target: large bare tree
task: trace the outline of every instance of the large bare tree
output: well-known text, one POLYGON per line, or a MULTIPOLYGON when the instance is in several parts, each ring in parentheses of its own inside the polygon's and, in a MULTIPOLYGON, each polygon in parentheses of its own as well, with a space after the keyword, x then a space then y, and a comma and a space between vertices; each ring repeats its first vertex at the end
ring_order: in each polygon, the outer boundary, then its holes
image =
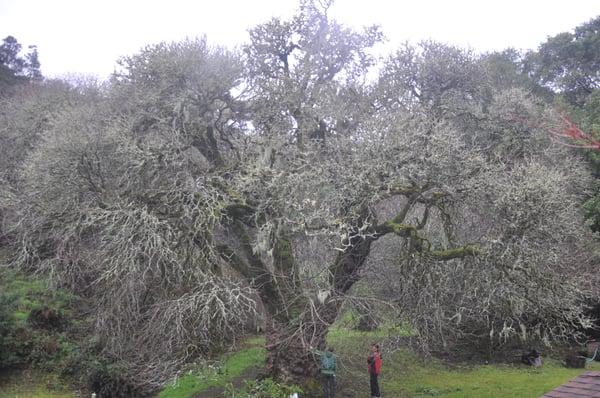
POLYGON ((274 19, 251 30, 243 55, 208 46, 204 40, 152 46, 122 61, 122 69, 92 102, 67 106, 43 130, 43 143, 30 152, 18 176, 21 188, 1 205, 10 209, 16 262, 51 274, 91 298, 97 310, 96 332, 105 338, 104 356, 129 361, 128 374, 151 391, 187 357, 203 354, 238 337, 259 300, 264 309, 269 375, 299 383, 317 374, 310 348, 322 346, 348 295, 369 270, 391 283, 380 286, 393 292, 387 297, 424 340, 466 331, 501 338, 537 334, 548 341, 560 339, 585 324, 581 300, 594 286, 584 258, 587 238, 577 206, 588 182, 585 168, 566 148, 553 145, 545 131, 558 121, 555 115, 524 90, 495 88, 476 54, 434 43, 402 49, 384 63, 376 63, 369 50, 383 38, 375 26, 356 32, 327 18, 328 5, 304 0, 297 15, 289 21, 274 19))

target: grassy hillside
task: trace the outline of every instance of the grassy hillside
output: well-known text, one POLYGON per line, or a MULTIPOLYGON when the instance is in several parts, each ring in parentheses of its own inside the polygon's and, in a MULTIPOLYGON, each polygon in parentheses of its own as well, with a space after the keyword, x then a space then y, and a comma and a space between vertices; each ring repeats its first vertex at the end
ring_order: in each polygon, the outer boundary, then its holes
POLYGON ((79 368, 73 360, 78 354, 78 347, 73 340, 73 332, 79 321, 75 320, 72 310, 75 297, 65 291, 49 289, 46 281, 41 278, 21 274, 3 266, 2 253, 0 253, 0 398, 9 398, 22 397, 37 398, 72 397, 77 396, 70 392, 64 376, 76 374, 79 368))

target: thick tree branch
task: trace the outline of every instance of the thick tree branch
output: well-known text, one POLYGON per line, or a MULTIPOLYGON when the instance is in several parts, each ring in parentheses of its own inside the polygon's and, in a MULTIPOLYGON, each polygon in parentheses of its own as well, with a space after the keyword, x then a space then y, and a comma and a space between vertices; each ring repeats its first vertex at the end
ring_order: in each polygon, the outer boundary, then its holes
POLYGON ((409 239, 411 249, 424 255, 430 256, 435 259, 443 261, 453 259, 479 255, 481 252, 478 246, 473 244, 469 244, 455 248, 440 250, 431 250, 431 245, 430 241, 419 233, 419 226, 401 223, 397 223, 389 221, 376 228, 376 237, 378 238, 387 234, 392 233, 398 236, 409 239))
POLYGON ((245 227, 241 221, 233 221, 230 225, 230 229, 237 238, 239 242, 246 261, 240 256, 236 254, 234 250, 225 245, 219 246, 219 250, 223 259, 226 261, 250 283, 252 287, 256 289, 269 313, 276 317, 280 316, 280 310, 284 308, 283 303, 284 302, 272 274, 261 259, 259 255, 254 252, 251 239, 247 232, 245 227))

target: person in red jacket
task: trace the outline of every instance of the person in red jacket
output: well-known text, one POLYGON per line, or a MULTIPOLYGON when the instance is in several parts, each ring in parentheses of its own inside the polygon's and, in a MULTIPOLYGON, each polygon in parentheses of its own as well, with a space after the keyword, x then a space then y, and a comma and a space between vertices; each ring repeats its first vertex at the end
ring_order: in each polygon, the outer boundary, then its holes
POLYGON ((380 391, 378 381, 378 377, 381 371, 382 361, 379 344, 373 344, 371 348, 371 352, 367 359, 369 375, 370 375, 370 382, 371 398, 380 398, 380 391))

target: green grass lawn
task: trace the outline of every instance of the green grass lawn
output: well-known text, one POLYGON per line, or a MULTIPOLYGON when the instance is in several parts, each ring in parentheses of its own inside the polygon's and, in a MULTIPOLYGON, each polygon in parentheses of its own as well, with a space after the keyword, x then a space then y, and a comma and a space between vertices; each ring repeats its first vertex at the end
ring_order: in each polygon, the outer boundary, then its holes
MULTIPOLYGON (((386 368, 382 378, 382 386, 388 396, 401 397, 424 397, 433 396, 458 398, 477 397, 521 397, 525 398, 538 397, 561 384, 575 377, 585 370, 579 369, 567 369, 560 362, 551 359, 546 360, 542 368, 536 369, 525 366, 515 365, 479 365, 462 368, 450 369, 438 362, 425 363, 418 359, 414 358, 412 354, 404 352, 395 354, 386 363, 386 368)), ((588 364, 588 370, 600 370, 600 363, 588 364)))
MULTIPOLYGON (((545 358, 543 368, 535 369, 524 365, 480 364, 460 365, 454 364, 450 366, 436 359, 424 360, 408 350, 400 350, 393 353, 386 353, 384 348, 384 361, 381 382, 383 396, 396 398, 419 397, 478 398, 482 397, 507 398, 527 398, 538 397, 587 370, 600 370, 600 362, 589 363, 586 369, 567 369, 559 361, 545 358)), ((339 357, 340 367, 338 378, 339 391, 353 391, 356 397, 368 396, 368 377, 366 369, 366 357, 371 343, 382 339, 388 333, 381 331, 366 333, 333 329, 328 341, 335 349, 339 357)))

